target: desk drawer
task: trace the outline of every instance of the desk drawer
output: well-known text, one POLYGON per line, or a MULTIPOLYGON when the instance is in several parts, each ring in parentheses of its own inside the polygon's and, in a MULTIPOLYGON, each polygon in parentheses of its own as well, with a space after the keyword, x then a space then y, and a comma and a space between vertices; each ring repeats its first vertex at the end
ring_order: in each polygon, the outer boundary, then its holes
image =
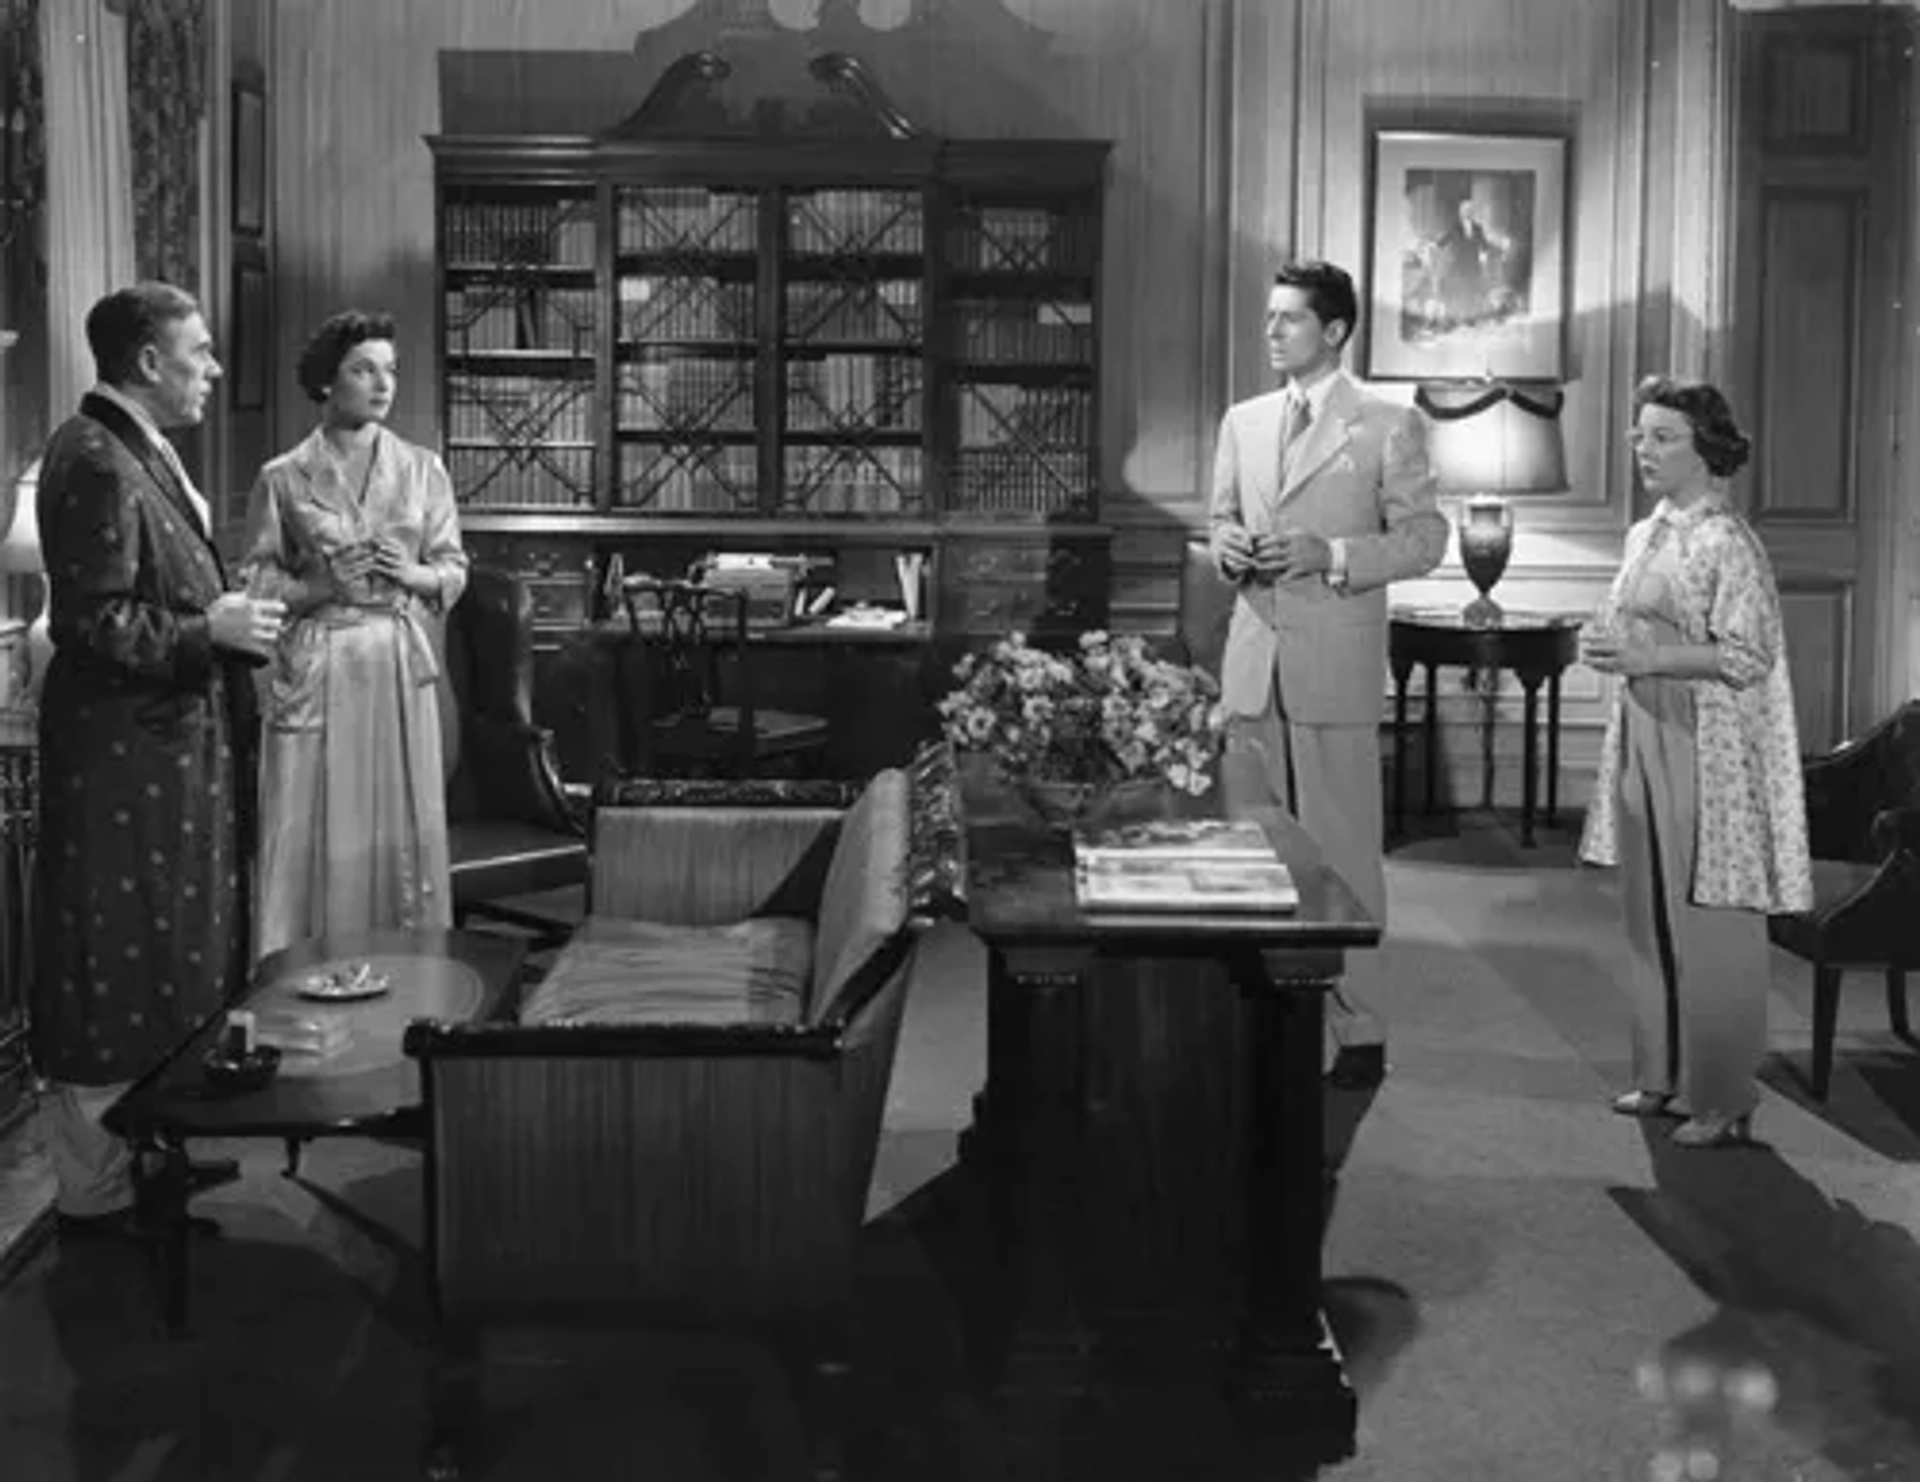
POLYGON ((539 626, 572 629, 585 623, 588 607, 585 575, 563 576, 537 576, 522 572, 522 578, 530 593, 534 623, 539 626))

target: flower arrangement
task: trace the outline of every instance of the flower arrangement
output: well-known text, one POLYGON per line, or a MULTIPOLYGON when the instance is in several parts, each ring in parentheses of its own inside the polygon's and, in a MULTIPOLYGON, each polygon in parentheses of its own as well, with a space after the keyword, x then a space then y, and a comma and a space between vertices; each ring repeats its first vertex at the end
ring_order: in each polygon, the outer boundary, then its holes
POLYGON ((960 684, 938 703, 945 734, 956 749, 984 752, 1005 776, 1023 782, 1068 782, 1100 786, 1135 779, 1158 779, 1183 792, 1199 796, 1209 790, 1226 726, 1216 683, 1203 671, 1150 657, 1143 638, 1097 631, 1082 634, 1075 652, 1067 656, 1032 647, 1019 632, 961 660, 953 671, 960 684))

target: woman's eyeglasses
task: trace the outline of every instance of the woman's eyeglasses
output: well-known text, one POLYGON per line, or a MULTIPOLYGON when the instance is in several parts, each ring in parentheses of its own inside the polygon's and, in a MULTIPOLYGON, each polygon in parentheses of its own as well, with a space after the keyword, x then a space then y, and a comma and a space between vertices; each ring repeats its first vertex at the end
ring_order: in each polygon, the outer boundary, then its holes
POLYGON ((1624 435, 1627 445, 1636 450, 1645 447, 1662 452, 1691 441, 1691 435, 1685 432, 1663 429, 1648 431, 1637 428, 1629 428, 1624 435))

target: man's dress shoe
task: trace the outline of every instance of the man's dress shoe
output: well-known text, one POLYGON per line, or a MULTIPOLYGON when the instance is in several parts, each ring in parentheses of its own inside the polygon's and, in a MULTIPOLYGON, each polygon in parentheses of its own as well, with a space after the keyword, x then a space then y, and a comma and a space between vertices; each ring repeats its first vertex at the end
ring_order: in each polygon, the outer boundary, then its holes
MULTIPOLYGON (((98 1215, 82 1216, 55 1211, 55 1229, 63 1240, 117 1240, 142 1243, 156 1242, 165 1238, 169 1232, 165 1225, 136 1205, 98 1215)), ((184 1219, 189 1235, 217 1236, 223 1233, 218 1222, 204 1216, 186 1215, 184 1219)))
POLYGON ((1342 1090, 1368 1090, 1378 1088, 1386 1078, 1387 1064, 1384 1042, 1342 1045, 1338 1050, 1333 1064, 1325 1075, 1326 1084, 1342 1090))

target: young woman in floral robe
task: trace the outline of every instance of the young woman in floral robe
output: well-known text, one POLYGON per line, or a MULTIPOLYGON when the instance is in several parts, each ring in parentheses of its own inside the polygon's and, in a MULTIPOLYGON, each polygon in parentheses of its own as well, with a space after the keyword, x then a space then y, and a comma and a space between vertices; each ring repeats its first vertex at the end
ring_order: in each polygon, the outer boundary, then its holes
POLYGON ((290 617, 270 671, 261 759, 261 839, 257 880, 256 951, 260 956, 305 938, 450 924, 451 908, 436 656, 427 625, 442 618, 464 589, 467 568, 450 480, 438 455, 399 439, 384 427, 396 386, 392 320, 350 311, 322 325, 300 360, 300 384, 322 408, 321 425, 298 446, 264 466, 251 497, 245 560, 250 590, 285 599, 290 617))
POLYGON ((1581 848, 1583 860, 1618 865, 1632 958, 1633 1088, 1613 1104, 1629 1116, 1688 1115, 1672 1136, 1681 1146, 1720 1147, 1748 1141, 1757 1067, 1766 1049, 1767 914, 1807 908, 1812 894, 1800 761, 1778 596, 1767 556, 1753 530, 1728 504, 1723 481, 1746 461, 1749 445, 1716 388, 1659 377, 1641 383, 1632 440, 1642 481, 1660 504, 1632 529, 1602 618, 1587 633, 1582 656, 1591 667, 1620 677, 1581 848))

